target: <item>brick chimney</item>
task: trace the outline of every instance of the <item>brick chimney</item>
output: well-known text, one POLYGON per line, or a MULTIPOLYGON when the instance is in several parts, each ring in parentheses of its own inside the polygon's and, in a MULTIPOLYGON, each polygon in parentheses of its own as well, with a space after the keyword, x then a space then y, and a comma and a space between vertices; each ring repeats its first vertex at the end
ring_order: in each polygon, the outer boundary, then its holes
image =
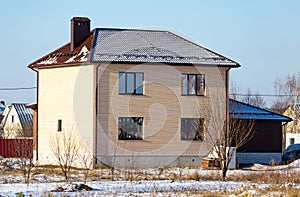
POLYGON ((85 17, 73 17, 71 20, 71 51, 72 51, 82 43, 90 34, 90 19, 85 17))

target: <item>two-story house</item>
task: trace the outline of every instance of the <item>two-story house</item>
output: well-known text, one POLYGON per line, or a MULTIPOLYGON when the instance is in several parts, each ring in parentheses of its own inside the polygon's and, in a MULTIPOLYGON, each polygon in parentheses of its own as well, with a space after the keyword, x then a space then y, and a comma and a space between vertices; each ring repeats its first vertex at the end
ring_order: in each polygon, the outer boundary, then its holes
POLYGON ((74 132, 78 134, 81 150, 89 152, 95 164, 101 164, 119 166, 144 167, 170 165, 184 165, 199 166, 202 157, 208 153, 210 149, 206 133, 214 133, 216 137, 226 123, 228 104, 228 92, 229 70, 240 66, 238 63, 186 39, 169 31, 129 29, 97 28, 90 30, 90 19, 81 17, 74 17, 71 21, 71 41, 29 65, 37 73, 38 99, 38 149, 35 154, 41 164, 51 163, 55 162, 51 148, 51 138, 62 133, 74 132), (219 124, 215 124, 217 119, 210 121, 212 116, 218 116, 219 124))

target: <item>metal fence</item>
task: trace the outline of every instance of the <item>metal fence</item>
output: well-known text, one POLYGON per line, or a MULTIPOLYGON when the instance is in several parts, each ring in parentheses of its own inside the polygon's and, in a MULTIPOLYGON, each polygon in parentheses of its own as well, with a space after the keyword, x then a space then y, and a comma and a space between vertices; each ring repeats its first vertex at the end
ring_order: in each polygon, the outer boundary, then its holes
POLYGON ((33 158, 33 139, 0 139, 0 156, 4 157, 5 158, 33 158))

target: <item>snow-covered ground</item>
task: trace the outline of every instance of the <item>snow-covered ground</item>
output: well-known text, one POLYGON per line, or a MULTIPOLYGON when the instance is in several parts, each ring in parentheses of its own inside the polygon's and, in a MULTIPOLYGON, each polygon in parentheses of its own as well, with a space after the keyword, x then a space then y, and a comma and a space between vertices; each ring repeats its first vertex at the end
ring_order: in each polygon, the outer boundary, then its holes
MULTIPOLYGON (((147 175, 143 180, 125 181, 123 177, 118 176, 119 171, 116 173, 117 181, 111 181, 107 179, 103 179, 95 181, 90 180, 85 184, 93 189, 90 191, 80 191, 76 190, 81 183, 83 174, 72 174, 72 179, 76 180, 71 184, 64 183, 64 179, 62 175, 52 174, 34 173, 28 185, 23 183, 23 177, 13 171, 19 167, 16 161, 11 163, 7 161, 12 168, 7 171, 2 168, 0 179, 0 197, 5 196, 16 196, 16 194, 21 192, 26 196, 45 196, 52 194, 55 196, 139 196, 197 196, 206 192, 214 192, 228 196, 287 196, 284 189, 271 193, 262 192, 268 188, 273 186, 269 183, 255 183, 247 181, 223 181, 204 179, 199 181, 193 180, 184 180, 180 181, 178 178, 179 171, 182 176, 190 175, 197 173, 203 177, 218 173, 218 171, 185 168, 181 169, 176 168, 166 169, 162 172, 161 169, 150 169, 138 171, 143 175, 148 174, 157 175, 160 173, 159 177, 163 180, 146 180, 147 175), (64 192, 55 192, 58 188, 62 188, 64 192), (172 174, 178 174, 176 179, 171 178, 172 174)), ((230 170, 227 176, 238 175, 257 174, 258 177, 262 172, 271 171, 278 171, 283 172, 287 171, 300 172, 300 161, 296 161, 288 165, 274 166, 259 165, 257 164, 246 170, 230 170)), ((288 183, 284 187, 289 187, 300 191, 300 184, 288 183)), ((109 174, 109 168, 101 175, 109 174)))
MULTIPOLYGON (((250 184, 238 182, 227 182, 205 181, 181 181, 183 182, 166 180, 162 181, 156 180, 158 181, 135 181, 131 182, 125 181, 114 181, 92 182, 87 182, 87 185, 94 189, 91 191, 86 191, 68 192, 67 190, 72 188, 72 185, 68 185, 64 183, 36 183, 27 185, 19 183, 15 184, 0 184, 0 195, 5 196, 15 196, 16 193, 23 192, 24 195, 40 196, 48 194, 61 195, 67 194, 69 196, 90 196, 111 195, 115 195, 126 196, 130 194, 138 194, 149 195, 155 193, 186 193, 190 191, 208 190, 217 191, 233 191, 237 188, 248 186, 250 184), (59 187, 66 188, 65 192, 50 192, 59 187)), ((74 182, 73 185, 77 185, 74 182)))

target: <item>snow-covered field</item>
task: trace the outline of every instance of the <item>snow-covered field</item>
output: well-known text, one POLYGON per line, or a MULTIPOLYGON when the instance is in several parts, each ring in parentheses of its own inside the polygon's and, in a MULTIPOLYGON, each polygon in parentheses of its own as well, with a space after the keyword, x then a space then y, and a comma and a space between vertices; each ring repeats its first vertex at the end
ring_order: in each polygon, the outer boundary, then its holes
POLYGON ((38 196, 45 195, 51 193, 56 195, 60 195, 67 194, 71 196, 83 196, 112 195, 117 195, 126 196, 130 194, 152 194, 157 192, 162 193, 172 192, 175 193, 187 193, 188 191, 209 190, 217 191, 232 190, 236 188, 245 186, 245 183, 227 182, 203 181, 182 181, 184 182, 166 180, 162 181, 135 181, 131 182, 125 181, 116 181, 88 182, 87 185, 93 188, 93 191, 85 191, 69 192, 66 190, 71 189, 77 184, 70 185, 62 183, 36 183, 27 185, 18 183, 19 184, 1 184, 0 187, 1 192, 0 193, 3 196, 15 196, 15 193, 22 192, 26 195, 38 196), (60 186, 67 189, 62 193, 50 192, 60 186))
MULTIPOLYGON (((200 191, 205 191, 226 192, 229 194, 230 192, 237 193, 243 193, 243 188, 256 188, 253 184, 242 182, 238 182, 200 181, 183 181, 157 180, 155 181, 135 181, 131 182, 125 181, 107 181, 87 182, 87 185, 94 189, 91 191, 83 191, 71 192, 72 188, 76 186, 77 183, 73 183, 72 185, 63 183, 35 183, 27 185, 19 183, 15 184, 0 184, 0 195, 5 196, 14 196, 18 193, 22 191, 25 196, 33 195, 31 196, 44 196, 51 193, 55 196, 61 196, 65 195, 70 196, 95 196, 112 195, 123 196, 138 195, 149 196, 156 194, 159 196, 163 196, 166 194, 171 194, 175 195, 177 194, 189 196, 195 194, 195 195, 200 191), (65 192, 50 192, 55 189, 59 187, 65 188, 65 192)), ((269 184, 260 184, 259 186, 260 188, 267 187, 269 184)))
MULTIPOLYGON (((283 184, 276 185, 266 182, 256 182, 244 180, 238 181, 221 181, 202 177, 211 177, 219 171, 213 171, 187 168, 181 169, 174 168, 162 170, 160 169, 149 169, 138 172, 145 177, 139 180, 125 181, 125 177, 120 176, 120 172, 116 172, 116 181, 111 181, 103 177, 110 173, 109 169, 102 170, 102 178, 96 181, 91 178, 85 183, 93 190, 89 191, 79 191, 78 186, 83 183, 82 180, 83 174, 78 173, 72 174, 72 184, 65 184, 63 176, 53 173, 54 174, 33 173, 29 184, 23 184, 23 178, 20 173, 14 173, 14 169, 18 169, 18 164, 13 162, 9 171, 2 169, 0 177, 0 197, 5 196, 16 196, 16 194, 21 193, 25 196, 50 196, 51 193, 54 196, 204 196, 213 194, 227 196, 289 196, 286 189, 292 189, 300 193, 300 184, 294 183, 290 180, 283 184), (160 180, 149 180, 145 174, 156 175, 160 173, 160 180), (192 180, 185 177, 196 173, 203 178, 199 180, 192 180), (181 180, 178 177, 179 173, 186 178, 181 180), (177 179, 172 178, 173 174, 177 174, 177 179), (62 189, 62 192, 57 192, 58 188, 62 189), (272 191, 268 188, 274 188, 272 191)), ((250 175, 259 176, 263 173, 276 171, 280 173, 293 172, 300 172, 300 161, 296 161, 290 165, 272 166, 259 165, 257 164, 246 170, 229 170, 228 176, 250 175)))

